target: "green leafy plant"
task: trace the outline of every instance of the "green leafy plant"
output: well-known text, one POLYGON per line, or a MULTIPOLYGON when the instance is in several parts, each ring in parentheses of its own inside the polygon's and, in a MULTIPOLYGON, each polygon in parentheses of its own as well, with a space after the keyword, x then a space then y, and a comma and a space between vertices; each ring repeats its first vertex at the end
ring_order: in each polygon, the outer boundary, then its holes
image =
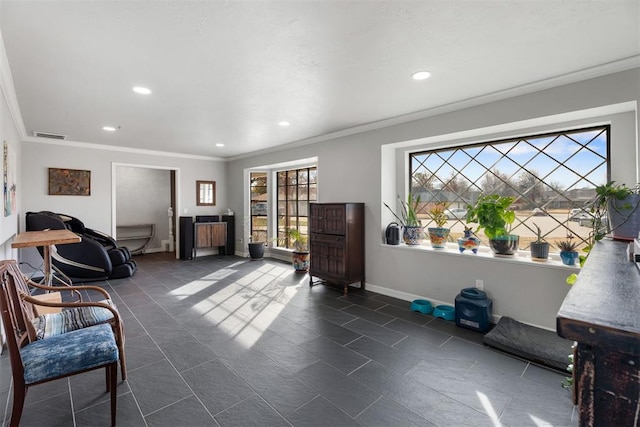
POLYGON ((287 232, 288 240, 289 238, 289 243, 294 245, 296 251, 307 251, 308 236, 302 234, 299 229, 295 228, 289 228, 287 232))
POLYGON ((466 223, 478 223, 477 232, 484 229, 484 234, 490 239, 500 236, 508 235, 511 229, 511 225, 515 219, 515 212, 510 209, 511 204, 515 201, 515 197, 501 196, 494 194, 480 196, 474 205, 468 205, 467 210, 466 223))
POLYGON ((430 218, 434 221, 439 228, 444 227, 448 220, 446 213, 446 209, 449 207, 450 203, 446 202, 436 202, 432 208, 428 210, 428 214, 430 218))
POLYGON ((420 203, 420 196, 414 199, 412 194, 409 192, 406 202, 400 199, 400 197, 398 194, 398 200, 401 206, 401 215, 396 214, 385 202, 384 204, 399 222, 405 227, 410 226, 421 226, 421 222, 417 215, 420 203))
POLYGON ((624 184, 616 184, 615 181, 610 181, 605 184, 595 187, 596 196, 585 205, 592 216, 591 224, 592 228, 589 237, 588 246, 584 249, 588 254, 594 243, 604 238, 607 233, 611 231, 607 220, 608 216, 608 210, 611 209, 620 213, 624 210, 637 209, 637 206, 633 207, 630 203, 619 203, 629 196, 635 194, 640 194, 640 183, 633 187, 628 187, 624 184))

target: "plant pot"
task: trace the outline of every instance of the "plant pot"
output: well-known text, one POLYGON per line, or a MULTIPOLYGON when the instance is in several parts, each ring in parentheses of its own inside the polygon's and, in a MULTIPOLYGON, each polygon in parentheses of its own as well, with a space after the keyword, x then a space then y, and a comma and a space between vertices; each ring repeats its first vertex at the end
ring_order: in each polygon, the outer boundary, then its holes
POLYGON ((549 243, 545 242, 535 243, 537 242, 532 242, 530 246, 531 258, 535 260, 547 260, 549 253, 549 243))
POLYGON ((427 229, 429 234, 431 245, 432 247, 438 249, 445 248, 448 237, 450 232, 450 228, 436 227, 431 227, 427 229))
POLYGON ((474 235, 470 229, 465 229, 463 237, 457 239, 457 241, 460 253, 462 253, 466 250, 471 250, 475 255, 477 252, 481 242, 479 238, 474 235))
POLYGON ((296 273, 303 273, 308 272, 310 263, 309 260, 309 251, 294 251, 292 254, 292 262, 296 273))
POLYGON ((640 195, 634 194, 628 196, 621 200, 611 198, 608 200, 607 213, 611 234, 614 239, 625 240, 631 241, 638 237, 640 229, 640 195))
POLYGON ((254 260, 262 259, 264 255, 265 249, 265 242, 249 242, 248 244, 249 254, 251 259, 254 260))
POLYGON ((561 260, 564 265, 568 265, 571 266, 576 265, 576 260, 578 259, 579 255, 577 251, 561 251, 560 254, 561 260))
POLYGON ((421 245, 423 241, 424 235, 424 228, 420 226, 404 226, 403 239, 406 245, 421 245))
POLYGON ((519 240, 519 235, 513 235, 509 234, 507 235, 497 236, 489 240, 489 245, 492 250, 494 254, 503 255, 513 255, 517 252, 518 248, 519 240))

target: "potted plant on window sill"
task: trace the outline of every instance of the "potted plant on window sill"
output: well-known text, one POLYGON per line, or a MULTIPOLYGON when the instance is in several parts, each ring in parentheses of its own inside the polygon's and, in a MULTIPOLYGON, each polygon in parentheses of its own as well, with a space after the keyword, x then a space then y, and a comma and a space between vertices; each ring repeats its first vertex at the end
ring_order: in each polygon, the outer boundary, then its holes
POLYGON ((480 245, 480 239, 474 234, 472 229, 465 225, 464 230, 464 236, 457 239, 460 254, 467 250, 473 251, 472 253, 476 254, 480 245))
POLYGON ((545 241, 542 237, 541 228, 534 223, 534 225, 536 228, 537 239, 530 244, 531 259, 535 261, 545 261, 548 259, 549 251, 549 243, 545 241))
POLYGON ((614 239, 625 240, 632 240, 637 237, 640 230, 640 184, 633 187, 628 187, 624 184, 616 184, 615 181, 611 181, 606 184, 596 187, 596 196, 590 203, 590 210, 593 217, 591 222, 593 235, 595 241, 600 240, 606 233, 610 233, 614 239))
POLYGON ((420 219, 418 219, 417 213, 420 203, 420 196, 414 199, 412 194, 409 192, 406 202, 402 201, 398 195, 398 200, 401 206, 401 216, 397 215, 385 202, 384 204, 398 220, 403 225, 403 239, 406 245, 421 245, 423 240, 424 232, 420 219))
POLYGON ((446 247, 446 243, 451 229, 444 227, 448 219, 445 212, 449 205, 447 202, 436 202, 432 208, 428 210, 428 214, 431 219, 438 227, 428 227, 428 231, 432 248, 441 249, 446 247))
POLYGON ((304 273, 308 271, 310 266, 308 246, 307 247, 308 238, 304 235, 296 228, 290 228, 287 233, 290 244, 293 244, 295 249, 292 254, 292 263, 296 272, 299 273, 304 273))
POLYGON ((571 266, 576 265, 576 260, 578 259, 579 255, 576 249, 578 244, 572 240, 575 237, 569 234, 564 241, 560 241, 557 245, 560 250, 560 254, 561 260, 563 264, 571 266))
POLYGON ((480 195, 475 205, 468 205, 467 210, 466 223, 478 223, 477 231, 484 230, 484 234, 489 240, 489 245, 494 254, 503 255, 513 255, 518 251, 519 235, 510 234, 511 226, 515 219, 515 212, 509 208, 515 199, 514 197, 500 196, 496 194, 480 195))

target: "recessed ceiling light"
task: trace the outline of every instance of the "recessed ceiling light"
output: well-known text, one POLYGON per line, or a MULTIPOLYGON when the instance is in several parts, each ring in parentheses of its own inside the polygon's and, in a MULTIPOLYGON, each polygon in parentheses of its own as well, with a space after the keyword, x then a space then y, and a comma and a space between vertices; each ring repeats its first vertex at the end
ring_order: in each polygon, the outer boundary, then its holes
POLYGON ((218 147, 224 147, 224 144, 220 143, 216 143, 215 146, 218 147))
POLYGON ((422 71, 418 71, 412 74, 412 78, 415 80, 423 80, 427 79, 431 76, 431 72, 424 70, 420 70, 422 71))
POLYGON ((145 87, 139 86, 135 86, 137 87, 133 87, 133 91, 139 94, 147 95, 152 93, 153 92, 149 89, 145 87))
POLYGON ((103 126, 103 128, 102 129, 106 131, 113 132, 117 130, 115 127, 111 126, 103 126))
POLYGON ((282 127, 286 127, 290 125, 290 122, 286 121, 282 121, 278 122, 278 125, 282 127))

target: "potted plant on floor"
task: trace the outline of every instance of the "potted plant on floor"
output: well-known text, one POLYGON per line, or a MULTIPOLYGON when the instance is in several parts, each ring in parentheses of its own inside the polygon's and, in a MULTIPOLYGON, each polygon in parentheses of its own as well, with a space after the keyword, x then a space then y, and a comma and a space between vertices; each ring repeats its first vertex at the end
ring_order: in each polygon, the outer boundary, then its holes
POLYGON ((449 205, 447 202, 436 202, 432 208, 428 210, 428 214, 431 219, 438 227, 428 227, 428 231, 432 247, 438 249, 445 248, 450 231, 450 229, 445 227, 448 219, 445 212, 449 205))
POLYGON ((289 239, 289 243, 294 245, 294 250, 292 254, 292 263, 296 272, 304 273, 308 271, 310 263, 309 260, 309 253, 307 244, 308 240, 307 236, 302 234, 297 228, 290 228, 287 233, 289 239))
POLYGON ((514 197, 500 196, 496 194, 480 195, 475 205, 468 205, 467 210, 466 223, 478 223, 477 232, 484 229, 484 234, 489 240, 489 246, 495 254, 502 255, 514 255, 518 249, 519 235, 510 234, 511 226, 515 219, 515 212, 509 208, 515 199, 514 197))
POLYGON ((531 259, 537 261, 545 261, 548 259, 549 251, 549 243, 545 241, 542 237, 541 230, 539 226, 534 223, 534 225, 536 228, 537 239, 531 243, 530 247, 531 259))
POLYGON ((249 255, 251 260, 258 260, 263 258, 266 246, 266 242, 260 241, 249 241, 248 244, 249 255))
POLYGON ((385 202, 384 204, 398 220, 403 225, 403 239, 406 245, 421 245, 423 240, 424 232, 421 222, 417 215, 420 204, 420 196, 414 199, 412 194, 409 192, 406 202, 402 201, 398 195, 398 200, 401 206, 401 215, 397 215, 385 202))

